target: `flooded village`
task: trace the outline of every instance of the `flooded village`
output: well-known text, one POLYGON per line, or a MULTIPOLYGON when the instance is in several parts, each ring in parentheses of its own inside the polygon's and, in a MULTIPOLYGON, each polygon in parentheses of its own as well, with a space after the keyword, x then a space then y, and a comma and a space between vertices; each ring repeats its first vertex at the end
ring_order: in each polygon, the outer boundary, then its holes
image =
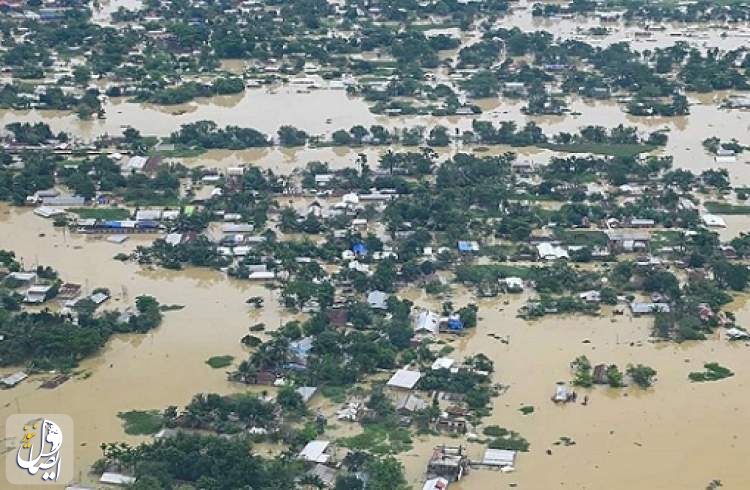
MULTIPOLYGON (((750 9, 742 2, 525 1, 485 0, 390 2, 348 0, 238 1, 113 0, 102 2, 0 0, 0 416, 4 456, 14 464, 21 442, 5 421, 13 414, 68 414, 75 423, 75 447, 57 484, 39 480, 39 488, 94 489, 498 489, 746 489, 750 481, 742 463, 749 457, 748 394, 750 211, 750 56, 750 9)), ((10 466, 0 465, 4 485, 10 466)))

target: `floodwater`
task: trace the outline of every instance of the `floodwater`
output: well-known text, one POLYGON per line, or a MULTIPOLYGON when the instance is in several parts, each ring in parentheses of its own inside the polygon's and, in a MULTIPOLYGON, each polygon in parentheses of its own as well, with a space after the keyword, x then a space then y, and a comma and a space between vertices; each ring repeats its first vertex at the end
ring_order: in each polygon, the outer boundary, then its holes
POLYGON ((620 42, 628 42, 634 50, 641 51, 667 47, 679 42, 687 43, 690 47, 705 51, 707 47, 717 47, 723 50, 739 49, 747 44, 745 40, 750 32, 750 23, 737 23, 730 26, 699 23, 683 24, 677 23, 645 23, 639 22, 626 25, 621 22, 605 23, 594 17, 552 18, 541 18, 532 16, 530 7, 536 2, 532 0, 519 2, 513 5, 513 10, 507 17, 501 18, 495 26, 501 28, 517 27, 524 31, 547 31, 558 37, 583 41, 595 46, 604 47, 620 42), (587 31, 595 27, 604 27, 609 29, 606 35, 598 36, 587 35, 587 31), (655 28, 646 33, 646 24, 650 24, 655 28))
MULTIPOLYGON (((736 139, 741 143, 748 144, 747 133, 750 128, 750 112, 721 109, 717 106, 730 93, 691 94, 691 115, 683 117, 634 117, 623 112, 620 104, 614 101, 593 101, 571 97, 570 110, 575 115, 553 116, 527 116, 522 113, 523 102, 501 98, 479 101, 485 110, 480 116, 458 117, 421 116, 389 118, 372 114, 363 100, 347 96, 344 91, 323 89, 301 94, 291 87, 284 86, 270 91, 263 89, 248 90, 243 94, 213 97, 177 106, 162 106, 128 102, 122 99, 105 103, 107 119, 82 121, 72 114, 58 111, 26 111, 0 110, 0 126, 15 122, 47 122, 54 132, 67 131, 84 140, 91 140, 103 134, 118 135, 129 125, 138 129, 145 135, 167 136, 184 124, 202 120, 213 120, 221 127, 228 125, 254 127, 272 136, 281 125, 290 123, 315 135, 328 136, 335 130, 359 124, 365 125, 380 124, 390 128, 443 125, 450 128, 469 129, 474 118, 496 122, 511 120, 521 125, 534 120, 548 135, 563 132, 575 133, 580 127, 591 125, 611 127, 621 124, 638 127, 644 133, 660 130, 668 130, 669 142, 661 153, 674 155, 675 166, 698 172, 708 168, 718 168, 713 159, 700 145, 708 137, 717 136, 725 140, 736 139)), ((227 166, 240 163, 255 152, 261 159, 268 155, 271 168, 285 161, 301 161, 301 167, 307 160, 300 158, 314 149, 293 150, 262 150, 213 152, 205 157, 207 166, 227 166), (211 161, 219 159, 229 163, 216 165, 211 161)), ((750 181, 750 170, 746 157, 741 156, 736 163, 724 165, 729 171, 734 185, 747 185, 750 181)), ((327 151, 340 155, 348 150, 332 149, 327 151)), ((381 152, 385 149, 363 149, 365 153, 381 152)))
MULTIPOLYGON (((517 431, 531 443, 530 453, 520 453, 514 473, 506 474, 489 470, 475 470, 455 487, 459 490, 509 488, 513 483, 519 488, 626 489, 631 488, 668 489, 703 488, 714 479, 722 480, 726 488, 750 488, 750 477, 739 462, 750 458, 750 428, 740 422, 748 404, 747 388, 750 384, 750 373, 744 370, 749 346, 717 338, 679 345, 647 342, 652 320, 646 318, 614 317, 604 313, 601 317, 549 317, 530 324, 514 316, 526 297, 510 298, 509 305, 500 300, 479 302, 480 325, 468 336, 451 343, 457 350, 449 355, 457 359, 480 352, 490 356, 495 363, 494 382, 511 386, 507 392, 494 400, 492 415, 484 420, 485 425, 497 425, 517 431), (579 391, 579 403, 559 406, 550 401, 556 381, 571 381, 569 363, 579 355, 586 355, 592 363, 616 363, 623 371, 628 364, 643 363, 658 371, 656 386, 646 391, 635 388, 613 389, 602 387, 579 391), (736 371, 734 377, 716 383, 689 383, 688 372, 702 370, 703 363, 715 361, 736 371), (574 439, 575 446, 554 445, 562 436, 574 439), (531 405, 536 409, 530 416, 519 413, 519 407, 531 405), (487 335, 491 333, 509 339, 508 345, 487 335), (588 407, 579 404, 585 393, 590 397, 588 407)), ((462 442, 448 436, 418 438, 413 449, 400 458, 406 466, 409 483, 416 488, 422 481, 431 449, 440 444, 456 445, 462 442)), ((736 312, 740 325, 748 325, 750 309, 741 302, 736 312)), ((439 308, 439 301, 412 294, 417 304, 439 308)), ((472 298, 459 290, 451 301, 461 307, 472 298)), ((470 445, 469 456, 480 459, 482 452, 470 445)))
MULTIPOLYGON (((515 474, 478 470, 456 485, 457 490, 506 488, 512 485, 533 490, 554 488, 607 489, 645 488, 671 490, 702 488, 717 478, 728 488, 750 488, 750 477, 742 465, 750 456, 750 427, 742 423, 749 401, 750 373, 743 370, 748 347, 745 343, 730 344, 718 336, 702 343, 658 344, 647 342, 651 319, 623 317, 549 317, 530 324, 514 316, 526 297, 480 301, 480 325, 468 335, 450 342, 458 360, 482 351, 495 361, 494 381, 511 388, 493 402, 493 414, 484 421, 515 430, 531 442, 531 453, 520 454, 515 474), (594 363, 647 364, 659 371, 655 388, 645 391, 633 388, 580 390, 591 398, 589 405, 555 406, 550 400, 556 381, 570 381, 569 362, 583 353, 594 363), (716 383, 691 384, 686 376, 712 360, 735 370, 736 376, 716 383), (562 437, 571 437, 576 444, 569 447, 553 444, 562 437), (533 404, 535 413, 524 416, 517 409, 533 404), (487 334, 510 338, 508 345, 487 334)), ((78 376, 54 390, 38 390, 39 377, 31 378, 14 389, 0 392, 0 425, 13 412, 67 412, 76 421, 76 477, 86 482, 88 468, 100 456, 99 443, 122 440, 134 443, 144 439, 125 435, 116 413, 133 409, 162 409, 170 405, 184 406, 196 392, 231 393, 249 389, 226 381, 225 369, 213 370, 204 363, 210 356, 228 354, 241 361, 247 354, 239 341, 250 325, 263 321, 270 329, 291 318, 278 308, 277 294, 259 285, 232 280, 217 272, 193 269, 178 271, 152 270, 111 259, 117 252, 128 252, 151 238, 133 237, 122 245, 64 232, 27 210, 0 206, 0 248, 13 250, 29 265, 50 265, 60 271, 63 280, 82 283, 87 291, 104 285, 114 293, 108 308, 125 308, 140 294, 154 295, 162 304, 186 305, 183 310, 167 312, 161 327, 145 335, 117 335, 97 356, 82 362, 78 376), (262 296, 267 306, 261 310, 250 309, 244 302, 250 296, 262 296)), ((215 97, 168 107, 114 100, 106 102, 106 120, 81 121, 69 113, 49 111, 0 111, 0 124, 42 121, 87 140, 105 133, 116 135, 129 125, 148 135, 166 136, 184 124, 200 120, 256 128, 272 135, 282 124, 292 124, 313 134, 328 135, 334 130, 359 125, 381 124, 391 128, 442 125, 468 130, 474 117, 383 117, 370 114, 367 103, 338 90, 321 90, 301 94, 289 86, 247 90, 244 94, 215 97)), ((522 102, 499 98, 481 100, 482 120, 536 122, 548 133, 574 132, 583 125, 637 125, 642 131, 669 130, 669 144, 661 153, 674 155, 676 166, 698 171, 717 167, 700 142, 713 135, 749 144, 750 112, 721 110, 717 106, 729 93, 691 94, 691 116, 674 118, 643 118, 626 115, 618 102, 570 99, 573 116, 527 116, 521 113, 522 102)), ((249 162, 284 174, 315 160, 330 162, 332 168, 350 167, 362 152, 372 168, 385 148, 340 148, 213 150, 198 157, 178 159, 187 165, 223 168, 249 162)), ((724 37, 719 28, 692 32, 679 25, 636 39, 637 25, 617 30, 593 42, 602 45, 628 39, 639 49, 663 47, 682 40, 704 49, 704 44, 729 49, 742 45, 748 26, 740 25, 724 37)), ((533 19, 528 11, 518 11, 501 22, 527 30, 544 29, 567 38, 600 23, 583 19, 533 19)), ((413 450, 399 456, 406 466, 408 482, 416 488, 422 485, 427 460, 434 445, 459 443, 462 439, 430 436, 416 439, 413 450)), ((741 155, 737 163, 727 165, 733 185, 750 185, 750 168, 741 155)), ((545 162, 553 153, 536 149, 492 147, 484 155, 513 151, 535 161, 545 162)), ((725 240, 750 227, 749 216, 729 216, 721 237, 725 240)), ((117 7, 138 8, 139 0, 109 0, 95 14, 102 24, 117 7)), ((440 309, 440 301, 410 289, 403 294, 420 305, 440 309)), ((740 326, 750 324, 750 306, 738 301, 736 312, 740 326)), ((330 431, 333 437, 355 434, 359 426, 340 423, 330 431)), ((458 287, 451 301, 458 307, 477 300, 458 287)), ((441 158, 468 148, 454 146, 438 150, 441 158)), ((222 68, 239 73, 244 64, 224 61, 222 68)), ((319 399, 314 408, 329 411, 336 407, 319 399)), ((257 450, 275 452, 278 447, 262 446, 257 450)))
MULTIPOLYGON (((364 147, 325 147, 300 149, 286 148, 274 148, 252 149, 236 151, 230 150, 210 150, 196 157, 176 158, 170 160, 178 161, 189 167, 202 166, 209 169, 223 169, 245 164, 251 164, 280 173, 288 174, 295 170, 304 168, 308 162, 318 161, 328 163, 331 169, 340 169, 354 166, 362 154, 366 157, 368 166, 372 169, 378 168, 379 158, 389 149, 395 152, 420 152, 420 147, 389 146, 385 147, 362 146, 364 147)), ((487 147, 485 151, 476 153, 481 156, 491 156, 511 152, 518 154, 522 158, 539 163, 547 162, 554 152, 532 147, 515 148, 503 145, 487 147)), ((455 146, 434 149, 440 162, 460 151, 471 152, 473 147, 455 146)))
POLYGON ((148 294, 167 305, 184 305, 185 309, 166 312, 161 326, 146 335, 116 335, 106 346, 100 355, 82 362, 79 369, 82 374, 53 390, 39 389, 39 376, 28 380, 12 390, 0 392, 0 425, 12 413, 65 413, 72 417, 76 425, 75 473, 77 478, 86 479, 87 468, 100 456, 99 443, 121 440, 136 442, 143 438, 124 435, 117 413, 134 409, 162 409, 170 405, 185 406, 194 394, 202 392, 230 393, 245 390, 243 386, 227 382, 225 369, 213 369, 204 363, 210 356, 230 354, 239 362, 248 355, 239 341, 251 325, 262 322, 272 329, 280 325, 279 311, 273 307, 278 301, 276 294, 260 285, 227 279, 224 274, 207 270, 149 271, 131 263, 123 264, 111 258, 118 252, 129 252, 146 239, 132 238, 121 245, 63 232, 52 227, 51 221, 40 219, 28 211, 1 206, 0 211, 0 249, 15 250, 27 267, 37 264, 52 265, 64 280, 83 284, 87 292, 97 287, 109 287, 115 297, 103 307, 114 309, 132 305, 137 295, 148 294), (250 296, 263 296, 268 307, 257 311, 244 303, 250 296))

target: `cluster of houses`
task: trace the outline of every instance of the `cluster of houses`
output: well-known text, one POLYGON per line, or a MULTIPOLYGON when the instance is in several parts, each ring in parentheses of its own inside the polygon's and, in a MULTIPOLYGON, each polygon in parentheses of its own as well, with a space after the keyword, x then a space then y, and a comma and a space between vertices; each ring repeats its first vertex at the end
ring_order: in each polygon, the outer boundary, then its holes
POLYGON ((4 287, 18 291, 21 291, 24 303, 35 305, 41 304, 54 298, 67 304, 79 297, 81 293, 81 285, 70 283, 61 283, 57 281, 48 280, 40 278, 37 272, 29 271, 15 271, 11 272, 6 269, 0 268, 0 280, 4 287))
POLYGON ((476 459, 470 459, 468 448, 461 445, 451 446, 443 444, 434 448, 427 465, 426 473, 427 479, 423 486, 423 490, 445 490, 453 483, 463 479, 473 469, 493 469, 508 472, 514 471, 517 457, 517 451, 497 449, 484 449, 482 456, 476 459))
MULTIPOLYGON (((95 306, 99 306, 109 299, 109 294, 102 291, 96 291, 92 294, 84 297, 82 285, 73 283, 65 283, 58 280, 43 279, 36 271, 10 271, 5 268, 0 268, 0 285, 18 294, 27 306, 38 306, 53 300, 60 302, 63 307, 63 311, 73 313, 72 308, 83 299, 91 301, 95 306)), ((23 370, 0 378, 0 388, 11 388, 25 380, 29 376, 23 370)), ((54 388, 66 381, 67 377, 63 375, 59 375, 42 383, 41 388, 54 388)), ((0 343, 5 339, 0 335, 0 343)))

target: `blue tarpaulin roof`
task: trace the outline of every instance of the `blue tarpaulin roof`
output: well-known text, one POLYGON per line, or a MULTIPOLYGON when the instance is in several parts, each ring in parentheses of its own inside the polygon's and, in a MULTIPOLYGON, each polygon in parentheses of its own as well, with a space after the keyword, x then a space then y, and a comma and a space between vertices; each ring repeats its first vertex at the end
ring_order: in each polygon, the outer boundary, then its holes
POLYGON ((366 254, 367 250, 366 246, 362 243, 357 243, 352 246, 352 250, 355 254, 362 255, 366 254))
POLYGON ((472 252, 477 250, 477 246, 476 242, 466 241, 459 241, 457 245, 458 246, 458 250, 462 252, 472 252))
POLYGON ((448 328, 451 330, 461 330, 464 328, 463 324, 461 320, 457 318, 452 318, 448 320, 448 328))

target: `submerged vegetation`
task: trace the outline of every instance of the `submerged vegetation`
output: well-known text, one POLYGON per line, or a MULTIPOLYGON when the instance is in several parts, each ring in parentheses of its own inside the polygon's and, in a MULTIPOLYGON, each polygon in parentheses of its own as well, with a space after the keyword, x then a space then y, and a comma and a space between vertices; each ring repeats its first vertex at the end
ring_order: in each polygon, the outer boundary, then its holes
POLYGON ((691 372, 687 377, 693 382, 697 382, 716 381, 734 376, 734 372, 729 369, 714 362, 704 364, 705 371, 701 372, 691 372))
POLYGON ((234 357, 230 355, 222 355, 218 356, 214 356, 208 359, 206 362, 210 367, 216 369, 223 368, 227 367, 231 365, 234 359, 234 357))
POLYGON ((164 423, 162 416, 158 411, 145 411, 133 410, 131 411, 118 413, 118 417, 123 420, 124 428, 125 433, 131 435, 145 435, 154 434, 160 430, 164 423))
POLYGON ((114 333, 145 333, 159 326, 162 319, 158 301, 148 296, 139 296, 136 300, 135 313, 126 317, 116 311, 107 311, 100 314, 95 313, 97 306, 89 299, 83 299, 77 302, 72 313, 53 313, 45 310, 40 312, 15 312, 0 308, 0 333, 3 337, 0 347, 0 365, 7 366, 26 364, 35 370, 68 369, 75 367, 80 360, 96 353, 114 333))
MULTIPOLYGON (((65 242, 72 233, 122 245, 129 235, 139 235, 116 253, 117 267, 212 269, 213 276, 260 284, 268 289, 240 304, 242 358, 217 354, 204 361, 235 385, 234 394, 198 393, 185 405, 117 413, 126 435, 159 435, 139 445, 105 442, 94 469, 132 476, 131 490, 332 488, 336 490, 407 490, 402 455, 432 441, 481 441, 490 449, 529 452, 532 444, 515 430, 490 423, 511 378, 493 344, 515 350, 516 328, 490 315, 510 313, 537 331, 559 327, 547 317, 566 315, 603 329, 622 318, 634 322, 629 346, 650 349, 650 343, 743 339, 747 333, 729 305, 750 286, 750 234, 716 234, 724 215, 748 215, 748 188, 722 165, 747 149, 741 141, 709 137, 698 150, 717 164, 695 172, 666 152, 684 142, 669 136, 692 113, 695 93, 750 90, 750 61, 745 48, 722 49, 689 38, 709 23, 731 30, 750 19, 750 7, 737 2, 572 1, 521 5, 504 0, 424 2, 292 1, 211 2, 150 0, 129 9, 121 6, 104 22, 92 13, 100 6, 57 1, 0 4, 0 64, 7 78, 0 87, 0 108, 10 110, 0 141, 0 201, 34 207, 35 219, 49 218, 65 242), (313 93, 334 90, 365 103, 376 117, 335 126, 327 111, 312 115, 327 127, 290 119, 302 110, 288 103, 279 126, 245 126, 257 116, 201 120, 192 113, 197 104, 234 105, 243 97, 253 109, 274 111, 248 97, 313 93), (170 105, 176 122, 153 136, 126 125, 120 135, 86 136, 112 123, 90 123, 57 133, 60 122, 12 122, 16 111, 67 111, 83 119, 106 118, 123 103, 170 105), (585 112, 599 100, 611 100, 633 126, 588 124, 585 112), (651 37, 664 23, 700 23, 644 50, 620 34, 627 25, 635 39, 651 37), (542 29, 564 19, 588 25, 560 36, 542 29), (520 14, 547 19, 535 32, 512 27, 520 14), (217 165, 193 158, 213 149, 232 154, 217 165), (309 460, 304 449, 310 444, 329 452, 309 460), (299 160, 307 154, 336 156, 332 162, 299 160), (559 124, 567 116, 583 116, 579 125, 559 124)), ((0 251, 0 366, 68 373, 118 333, 146 334, 159 326, 164 312, 183 308, 140 295, 126 311, 107 311, 110 290, 99 288, 73 302, 72 289, 51 267, 23 264, 12 252, 0 251)), ((601 348, 585 352, 613 355, 594 363, 584 354, 571 362, 572 386, 585 391, 583 406, 602 384, 621 394, 648 394, 657 381, 657 370, 601 348)), ((507 424, 542 422, 546 409, 517 402, 504 402, 507 424)), ((688 375, 692 382, 717 381, 735 374, 715 361, 688 375)), ((577 395, 560 382, 553 400, 577 403, 577 395)), ((721 110, 747 108, 749 101, 730 95, 721 110)), ((564 435, 551 444, 562 448, 577 445, 564 435)))

